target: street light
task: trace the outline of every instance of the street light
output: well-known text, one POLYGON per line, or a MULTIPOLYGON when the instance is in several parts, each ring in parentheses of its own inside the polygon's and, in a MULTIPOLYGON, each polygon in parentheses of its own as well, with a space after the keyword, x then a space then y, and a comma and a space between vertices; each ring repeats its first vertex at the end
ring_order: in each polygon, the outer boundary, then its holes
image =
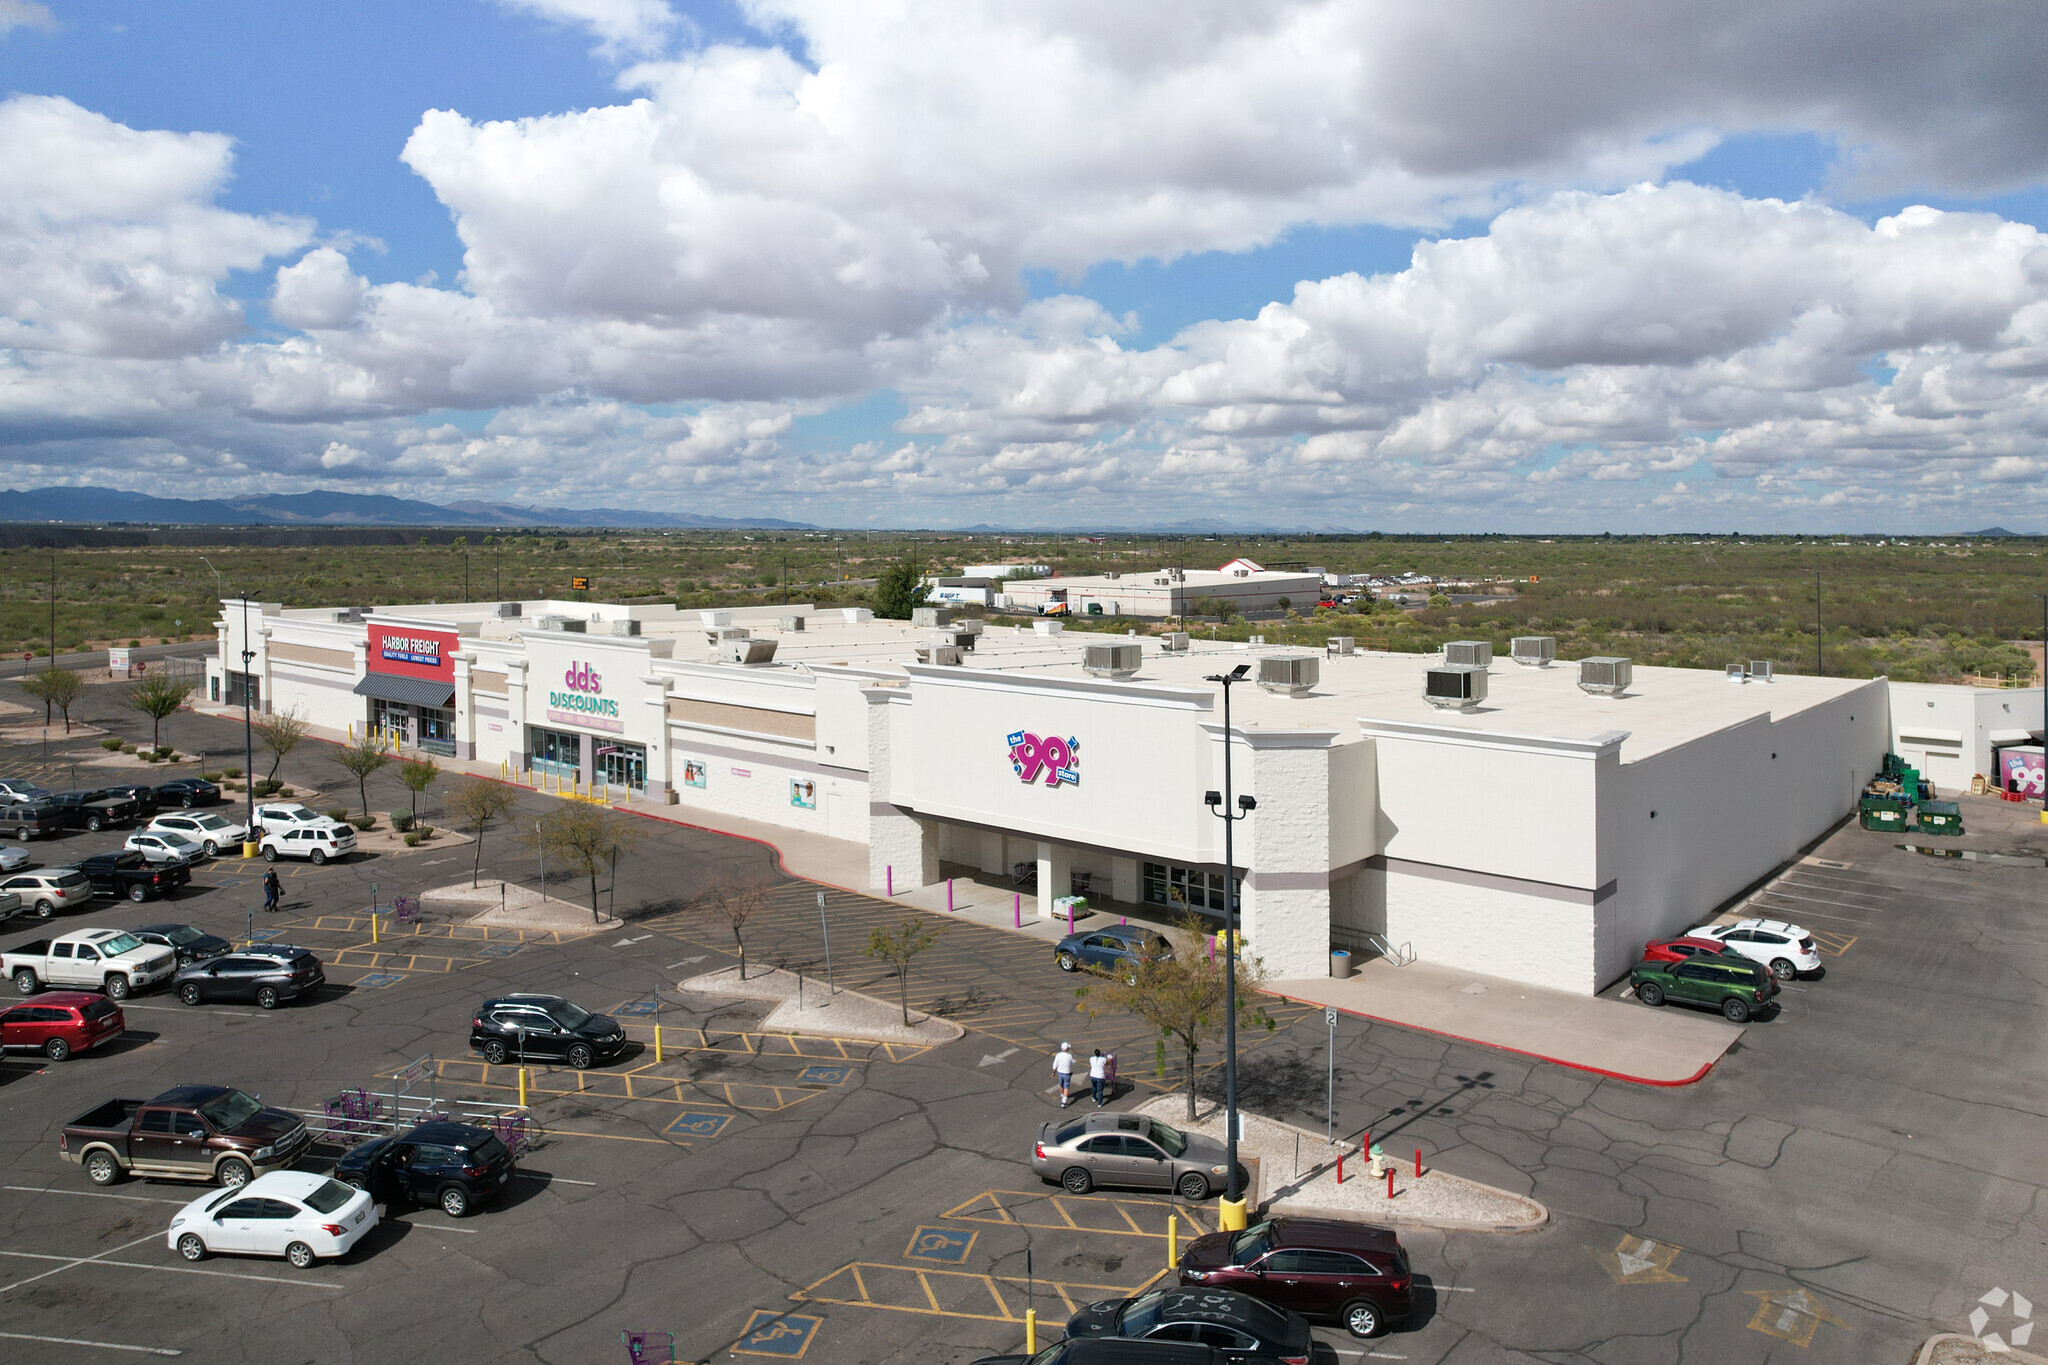
POLYGON ((1219 1210, 1219 1221, 1224 1230, 1240 1230, 1246 1226, 1244 1192, 1239 1181, 1236 1064, 1236 1009, 1234 965, 1238 940, 1235 926, 1237 901, 1234 855, 1234 825, 1256 809, 1256 800, 1248 795, 1236 797, 1233 811, 1230 699, 1230 686, 1243 680, 1250 671, 1249 664, 1239 664, 1229 674, 1209 675, 1207 680, 1222 685, 1224 704, 1224 785, 1222 791, 1206 791, 1204 799, 1212 814, 1225 821, 1225 1096, 1227 1189, 1219 1210))
MULTIPOLYGON (((251 645, 248 626, 248 600, 245 591, 241 595, 242 621, 242 686, 245 716, 245 765, 243 771, 246 801, 245 832, 242 855, 246 858, 253 856, 257 831, 253 810, 254 791, 253 764, 253 724, 249 666, 256 654, 251 645)), ((215 575, 217 582, 217 595, 224 597, 220 572, 203 554, 201 559, 215 575)))
MULTIPOLYGON (((2041 670, 2043 685, 2043 711, 2044 739, 2048 739, 2048 593, 2036 593, 2042 603, 2043 611, 2042 634, 2043 650, 2041 670)), ((2042 792, 2042 821, 2048 824, 2048 780, 2044 780, 2042 792)))

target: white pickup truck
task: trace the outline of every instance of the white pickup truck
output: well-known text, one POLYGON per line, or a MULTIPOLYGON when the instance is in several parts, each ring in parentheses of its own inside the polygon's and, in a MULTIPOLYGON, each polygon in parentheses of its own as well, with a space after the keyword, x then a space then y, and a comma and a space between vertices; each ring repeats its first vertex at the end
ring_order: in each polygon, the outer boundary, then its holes
POLYGON ((51 939, 34 940, 0 954, 0 965, 21 995, 33 995, 45 986, 102 990, 115 1001, 128 998, 132 991, 170 978, 176 970, 176 952, 124 931, 111 929, 86 929, 51 939))

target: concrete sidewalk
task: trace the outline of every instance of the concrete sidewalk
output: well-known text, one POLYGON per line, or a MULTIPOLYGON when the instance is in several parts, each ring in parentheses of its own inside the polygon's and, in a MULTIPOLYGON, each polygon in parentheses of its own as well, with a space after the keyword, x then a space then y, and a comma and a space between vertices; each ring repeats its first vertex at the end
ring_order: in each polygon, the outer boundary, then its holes
POLYGON ((1350 979, 1319 978, 1279 980, 1268 989, 1291 1000, 1336 1007, 1343 1012, 1476 1043, 1610 1077, 1651 1085, 1686 1085, 1701 1079, 1745 1030, 1712 1016, 1675 1009, 1653 1010, 1630 1001, 1614 1001, 1545 989, 1428 963, 1395 966, 1381 958, 1365 961, 1350 979))

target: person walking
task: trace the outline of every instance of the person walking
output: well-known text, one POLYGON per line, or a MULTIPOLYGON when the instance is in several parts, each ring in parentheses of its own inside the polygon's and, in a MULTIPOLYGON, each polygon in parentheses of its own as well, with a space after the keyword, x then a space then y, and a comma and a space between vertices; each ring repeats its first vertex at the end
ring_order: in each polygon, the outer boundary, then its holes
POLYGON ((1096 1108, 1102 1107, 1105 1101, 1105 1085, 1107 1077, 1107 1061, 1101 1049, 1093 1049, 1089 1062, 1089 1076, 1093 1102, 1096 1108))
POLYGON ((1053 1065, 1061 1098, 1061 1108, 1068 1107, 1070 1100, 1070 1089, 1074 1065, 1074 1059, 1070 1044, 1063 1041, 1053 1061, 1053 1065))
POLYGON ((267 871, 264 878, 265 913, 274 913, 279 910, 281 897, 281 883, 274 868, 267 871))

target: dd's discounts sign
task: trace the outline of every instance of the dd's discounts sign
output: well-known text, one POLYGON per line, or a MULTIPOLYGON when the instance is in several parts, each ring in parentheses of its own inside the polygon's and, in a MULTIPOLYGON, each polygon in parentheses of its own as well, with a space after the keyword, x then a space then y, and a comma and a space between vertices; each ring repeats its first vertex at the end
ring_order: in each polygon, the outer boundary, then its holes
POLYGON ((616 699, 605 695, 602 675, 588 663, 572 662, 563 675, 560 687, 549 689, 547 719, 552 722, 572 724, 617 733, 624 729, 616 699))
POLYGON ((455 634, 448 632, 373 625, 368 628, 368 667, 370 671, 454 683, 453 655, 458 647, 455 634))

